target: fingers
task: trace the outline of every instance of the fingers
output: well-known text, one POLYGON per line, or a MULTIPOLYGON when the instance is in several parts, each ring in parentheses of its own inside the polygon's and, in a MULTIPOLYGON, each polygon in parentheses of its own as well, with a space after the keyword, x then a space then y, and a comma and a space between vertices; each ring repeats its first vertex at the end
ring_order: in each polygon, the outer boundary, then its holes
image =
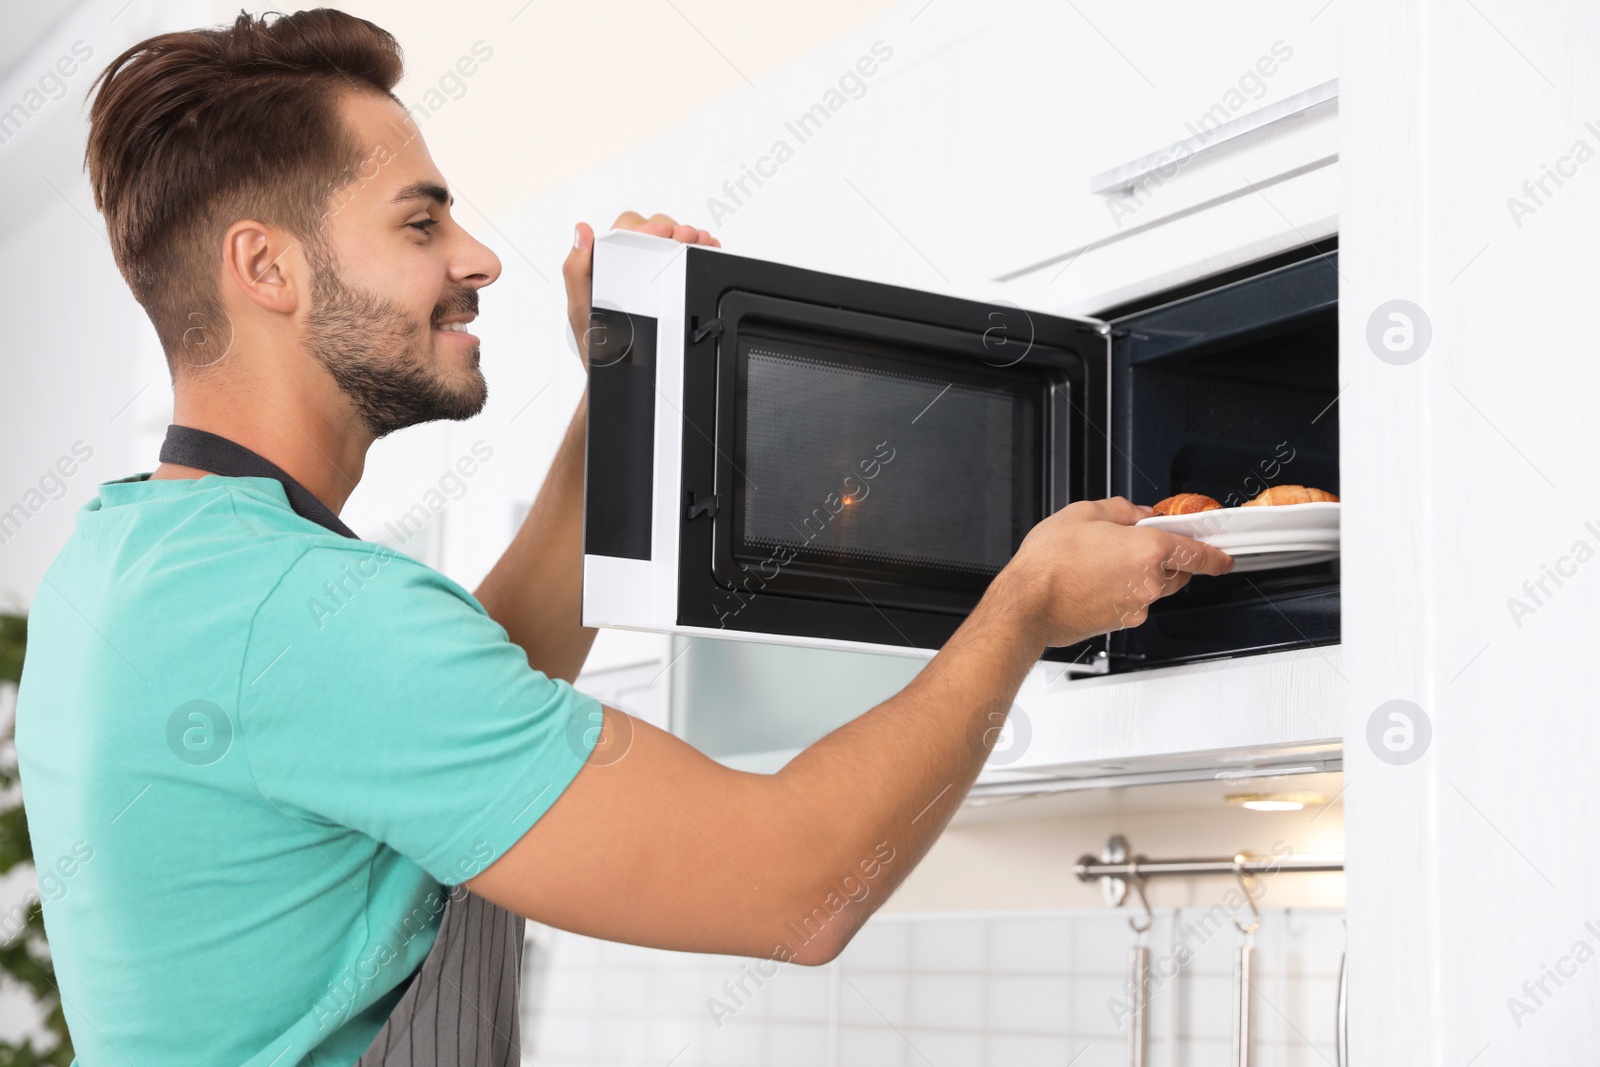
POLYGON ((1234 564, 1233 558, 1219 549, 1190 538, 1162 532, 1168 543, 1163 559, 1162 568, 1165 573, 1201 574, 1214 576, 1224 574, 1231 570, 1234 564))
POLYGON ((562 269, 568 300, 569 315, 587 316, 592 271, 594 234, 592 228, 581 222, 575 226, 574 243, 563 265, 562 269))
POLYGON ((641 232, 661 237, 672 237, 679 226, 671 217, 659 213, 647 219, 635 211, 625 211, 618 216, 612 228, 641 232))
POLYGON ((1177 571, 1163 579, 1163 587, 1161 595, 1165 597, 1177 592, 1189 583, 1193 576, 1190 572, 1177 571))
POLYGON ((563 274, 568 284, 570 297, 573 283, 589 277, 592 271, 592 261, 594 233, 588 223, 578 222, 575 228, 573 246, 563 266, 563 274))
POLYGON ((587 341, 593 262, 594 232, 588 224, 580 222, 575 225, 573 246, 563 264, 562 271, 567 298, 568 322, 581 360, 587 365, 587 341))
POLYGON ((1120 496, 1106 499, 1098 502, 1102 512, 1102 517, 1110 521, 1125 525, 1133 525, 1151 513, 1150 509, 1139 506, 1120 496))
POLYGON ((616 218, 613 228, 637 231, 661 237, 673 239, 686 244, 697 244, 713 247, 721 247, 720 241, 710 235, 708 231, 678 222, 669 215, 658 213, 646 218, 635 211, 625 211, 616 218))
POLYGON ((1152 513, 1148 507, 1133 504, 1123 497, 1114 497, 1102 500, 1089 500, 1076 502, 1063 509, 1075 516, 1087 520, 1102 520, 1130 526, 1152 513))

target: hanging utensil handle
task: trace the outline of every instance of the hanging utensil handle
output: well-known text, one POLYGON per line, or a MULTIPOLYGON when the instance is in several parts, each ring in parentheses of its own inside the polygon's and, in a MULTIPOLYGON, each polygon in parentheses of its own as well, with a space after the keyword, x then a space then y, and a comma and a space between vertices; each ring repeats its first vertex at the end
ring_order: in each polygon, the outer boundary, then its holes
POLYGON ((1336 1059, 1337 1067, 1349 1067, 1348 1022, 1348 946, 1341 955, 1339 974, 1336 1014, 1336 1059))
POLYGON ((1142 933, 1130 950, 1129 967, 1131 986, 1131 1010, 1128 1020, 1127 1067, 1146 1067, 1146 1058, 1148 1034, 1148 1018, 1146 1008, 1148 965, 1149 950, 1142 933))
POLYGON ((1241 853, 1234 857, 1234 874, 1252 915, 1251 921, 1247 925, 1236 915, 1231 919, 1240 936, 1235 955, 1234 1016, 1233 1021, 1233 1067, 1248 1067, 1250 1056, 1250 1015, 1254 942, 1254 935, 1261 926, 1261 914, 1249 881, 1255 876, 1247 871, 1248 857, 1241 853))
POLYGON ((1233 1067, 1249 1067, 1251 1028, 1250 1010, 1251 992, 1251 974, 1253 963, 1253 939, 1247 933, 1241 937, 1235 952, 1235 961, 1233 1015, 1233 1067))

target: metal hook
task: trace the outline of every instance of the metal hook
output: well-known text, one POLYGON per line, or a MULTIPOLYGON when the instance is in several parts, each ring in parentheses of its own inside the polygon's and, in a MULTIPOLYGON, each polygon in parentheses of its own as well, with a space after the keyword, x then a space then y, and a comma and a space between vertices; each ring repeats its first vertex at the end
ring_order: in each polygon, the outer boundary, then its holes
POLYGON ((1241 934, 1249 935, 1255 933, 1261 927, 1261 914, 1248 885, 1246 879, 1251 876, 1246 874, 1243 868, 1246 858, 1244 854, 1237 854, 1234 858, 1234 871, 1236 879, 1244 895, 1253 917, 1253 921, 1247 926, 1240 922, 1238 915, 1231 918, 1234 924, 1241 934))
POLYGON ((1144 921, 1142 927, 1131 914, 1128 919, 1129 926, 1137 934, 1143 935, 1149 931, 1153 924, 1153 914, 1147 900, 1138 866, 1139 857, 1133 857, 1128 860, 1128 879, 1135 889, 1144 912, 1144 921))

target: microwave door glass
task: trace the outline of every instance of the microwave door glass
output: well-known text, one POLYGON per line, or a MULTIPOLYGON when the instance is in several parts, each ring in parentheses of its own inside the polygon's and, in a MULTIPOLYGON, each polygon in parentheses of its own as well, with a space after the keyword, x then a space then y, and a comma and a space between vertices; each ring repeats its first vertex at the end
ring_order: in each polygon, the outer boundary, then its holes
POLYGON ((738 354, 732 556, 749 567, 780 557, 794 576, 835 578, 836 594, 859 597, 842 578, 887 580, 928 591, 980 591, 1009 560, 1029 528, 1044 514, 1040 470, 1040 388, 1028 378, 1008 384, 977 381, 923 360, 921 371, 909 371, 892 357, 863 346, 746 334, 738 354))

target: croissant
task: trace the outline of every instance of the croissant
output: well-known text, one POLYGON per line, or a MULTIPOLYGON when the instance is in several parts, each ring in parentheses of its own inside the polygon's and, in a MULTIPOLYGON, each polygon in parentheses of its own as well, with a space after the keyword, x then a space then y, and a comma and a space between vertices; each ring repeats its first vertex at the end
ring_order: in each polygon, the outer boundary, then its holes
POLYGON ((1216 500, 1206 495, 1194 493, 1181 493, 1161 500, 1152 507, 1156 516, 1173 515, 1183 515, 1221 509, 1222 505, 1216 500))
POLYGON ((1253 499, 1247 502, 1242 506, 1266 506, 1287 505, 1317 502, 1339 502, 1338 496, 1324 490, 1297 485, 1278 485, 1267 489, 1253 499))

